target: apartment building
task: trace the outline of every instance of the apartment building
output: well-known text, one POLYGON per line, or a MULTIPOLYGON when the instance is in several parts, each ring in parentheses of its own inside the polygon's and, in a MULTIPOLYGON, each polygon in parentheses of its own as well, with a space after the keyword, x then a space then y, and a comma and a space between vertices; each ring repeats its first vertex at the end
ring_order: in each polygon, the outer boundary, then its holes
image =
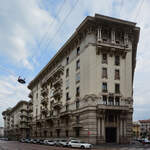
POLYGON ((3 137, 4 137, 4 127, 0 127, 0 138, 3 137))
POLYGON ((64 44, 56 54, 49 62, 29 84, 28 87, 31 91, 29 95, 33 103, 33 118, 31 123, 32 131, 31 137, 36 138, 70 137, 77 137, 82 140, 95 144, 96 143, 129 143, 131 139, 132 133, 133 96, 133 86, 134 72, 136 64, 136 54, 139 37, 140 28, 136 27, 136 23, 132 22, 109 17, 97 14, 93 17, 90 16, 86 17, 66 43, 64 44))
POLYGON ((8 137, 10 139, 19 139, 24 137, 24 138, 28 137, 30 133, 29 134, 29 129, 28 122, 30 118, 28 116, 28 102, 24 101, 22 101, 18 102, 13 108, 8 109, 2 113, 4 120, 4 133, 5 137, 8 137))
POLYGON ((150 119, 146 119, 148 120, 139 120, 140 124, 141 136, 144 137, 150 137, 150 119))
POLYGON ((141 129, 140 131, 141 128, 140 127, 141 125, 139 121, 135 121, 134 123, 133 121, 133 128, 132 126, 133 134, 133 138, 137 139, 140 138, 141 134, 141 129))

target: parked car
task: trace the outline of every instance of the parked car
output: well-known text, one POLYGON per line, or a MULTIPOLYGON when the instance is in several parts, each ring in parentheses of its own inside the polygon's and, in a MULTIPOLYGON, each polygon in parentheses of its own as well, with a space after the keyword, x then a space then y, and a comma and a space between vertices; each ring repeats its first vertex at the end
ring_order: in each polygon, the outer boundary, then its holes
POLYGON ((61 139, 59 142, 60 146, 67 147, 68 143, 68 140, 66 139, 61 139))
POLYGON ((30 143, 30 139, 25 139, 25 143, 30 143))
POLYGON ((150 141, 149 140, 145 138, 142 143, 145 144, 150 144, 150 141))
POLYGON ((35 144, 37 144, 37 140, 35 139, 33 139, 32 143, 35 144))
POLYGON ((54 140, 48 140, 46 141, 47 145, 54 146, 55 144, 54 140))
POLYGON ((81 142, 78 140, 70 140, 68 143, 68 147, 81 148, 92 148, 93 147, 92 144, 81 142))
POLYGON ((54 140, 54 145, 57 146, 61 146, 60 143, 61 140, 59 139, 54 139, 53 142, 54 140))
POLYGON ((20 142, 24 143, 25 142, 25 138, 21 138, 23 139, 20 139, 20 142))
POLYGON ((42 138, 39 142, 39 144, 44 144, 44 140, 42 138))

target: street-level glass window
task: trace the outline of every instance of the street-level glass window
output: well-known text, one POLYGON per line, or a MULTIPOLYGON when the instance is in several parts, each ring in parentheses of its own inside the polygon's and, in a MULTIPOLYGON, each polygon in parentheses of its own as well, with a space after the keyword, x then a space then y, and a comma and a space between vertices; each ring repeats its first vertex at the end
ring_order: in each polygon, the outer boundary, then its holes
POLYGON ((70 131, 66 130, 66 137, 69 137, 69 132, 70 131))
POLYGON ((80 116, 76 116, 76 123, 79 124, 79 122, 80 116))

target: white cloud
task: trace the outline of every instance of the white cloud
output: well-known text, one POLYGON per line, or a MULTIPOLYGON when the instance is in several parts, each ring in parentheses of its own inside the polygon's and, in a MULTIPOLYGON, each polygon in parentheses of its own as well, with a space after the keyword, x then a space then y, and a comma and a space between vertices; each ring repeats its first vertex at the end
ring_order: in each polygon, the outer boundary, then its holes
POLYGON ((17 83, 17 77, 10 75, 11 76, 7 76, 7 78, 4 76, 0 76, 0 92, 1 90, 0 95, 0 126, 4 125, 3 124, 3 121, 1 113, 9 107, 13 107, 18 101, 23 100, 29 100, 28 97, 29 90, 27 89, 26 85, 24 85, 17 83))
POLYGON ((31 67, 33 67, 31 63, 29 61, 29 57, 30 57, 36 52, 31 49, 31 48, 35 46, 36 42, 36 39, 40 39, 41 37, 44 33, 48 24, 52 21, 52 18, 50 14, 44 10, 40 9, 39 6, 38 0, 27 1, 25 0, 12 0, 14 1, 4 0, 6 1, 1 1, 0 10, 0 21, 1 19, 0 28, 0 51, 1 55, 4 55, 10 58, 15 65, 22 65, 27 68, 30 69, 34 69, 31 67))

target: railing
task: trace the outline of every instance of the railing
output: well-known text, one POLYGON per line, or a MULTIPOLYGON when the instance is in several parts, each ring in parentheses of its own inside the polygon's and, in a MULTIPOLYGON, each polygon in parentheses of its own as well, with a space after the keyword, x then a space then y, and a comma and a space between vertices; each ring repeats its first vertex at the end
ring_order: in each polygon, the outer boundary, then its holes
POLYGON ((42 90, 41 88, 41 94, 43 94, 43 95, 48 93, 48 89, 47 88, 43 88, 42 90))

